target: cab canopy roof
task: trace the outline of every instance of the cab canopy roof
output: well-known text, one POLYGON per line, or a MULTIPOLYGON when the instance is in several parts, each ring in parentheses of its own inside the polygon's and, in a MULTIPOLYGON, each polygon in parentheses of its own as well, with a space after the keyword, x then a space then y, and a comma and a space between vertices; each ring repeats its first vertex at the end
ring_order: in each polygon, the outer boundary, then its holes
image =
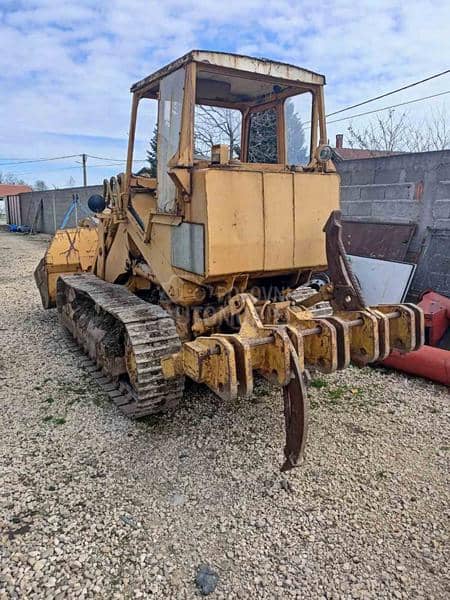
POLYGON ((157 97, 160 79, 191 62, 197 63, 197 102, 204 98, 229 102, 247 102, 283 89, 287 95, 293 94, 312 86, 320 86, 325 84, 325 77, 314 72, 292 65, 266 59, 228 53, 193 50, 133 85, 130 90, 146 97, 157 97))

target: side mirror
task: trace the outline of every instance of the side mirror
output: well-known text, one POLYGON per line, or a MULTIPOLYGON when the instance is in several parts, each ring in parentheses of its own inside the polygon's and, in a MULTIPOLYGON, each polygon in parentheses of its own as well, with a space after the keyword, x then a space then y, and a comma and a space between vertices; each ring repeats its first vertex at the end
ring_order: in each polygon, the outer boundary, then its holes
POLYGON ((106 206, 106 203, 104 197, 100 195, 96 194, 91 196, 90 196, 88 200, 88 206, 91 211, 95 213, 102 213, 106 206))

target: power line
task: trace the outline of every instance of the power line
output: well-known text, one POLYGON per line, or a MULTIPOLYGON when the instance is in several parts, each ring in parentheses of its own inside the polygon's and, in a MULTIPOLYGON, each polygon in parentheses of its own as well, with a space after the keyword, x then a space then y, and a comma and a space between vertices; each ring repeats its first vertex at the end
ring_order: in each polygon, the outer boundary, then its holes
POLYGON ((333 112, 326 115, 326 117, 333 116, 343 112, 366 104, 383 98, 418 85, 428 81, 447 74, 450 73, 450 68, 441 72, 428 77, 423 79, 382 94, 378 96, 368 99, 358 103, 338 110, 333 112))
MULTIPOLYGON (((1 167, 5 166, 9 166, 32 163, 59 160, 73 158, 83 156, 80 154, 75 154, 73 155, 61 156, 46 158, 30 159, 24 160, 18 161, 20 162, 2 163, 0 165, 1 167)), ((1 160, 10 160, 8 159, 0 159, 1 160)))
POLYGON ((402 106, 408 105, 414 103, 430 99, 440 96, 445 95, 450 93, 450 90, 424 97, 419 98, 389 106, 360 113, 337 119, 331 121, 327 121, 327 124, 330 124, 363 116, 402 106))
MULTIPOLYGON (((90 158, 101 160, 105 160, 123 163, 126 162, 126 159, 116 159, 108 157, 103 157, 95 156, 88 154, 87 156, 90 158)), ((133 162, 146 162, 146 159, 133 159, 133 162)))
MULTIPOLYGON (((51 173, 51 172, 67 170, 80 169, 82 165, 77 165, 75 166, 59 167, 51 169, 47 169, 45 173, 51 173)), ((107 167, 118 167, 117 163, 108 163, 110 164, 95 165, 91 165, 87 167, 88 169, 92 168, 107 167)), ((19 176, 24 175, 35 173, 35 171, 31 171, 27 170, 29 171, 15 172, 14 174, 19 176)))
MULTIPOLYGON (((444 95, 449 94, 450 90, 423 97, 388 106, 359 113, 345 117, 340 118, 329 121, 327 119, 327 125, 330 124, 348 120, 359 117, 380 112, 394 108, 430 99, 444 95)), ((302 126, 306 129, 310 129, 311 125, 309 121, 302 122, 302 126)))
POLYGON ((100 160, 107 160, 117 162, 126 162, 126 160, 122 159, 116 159, 108 157, 101 157, 88 154, 87 156, 90 158, 100 160))
MULTIPOLYGON (((60 160, 72 158, 82 158, 84 154, 76 154, 72 155, 44 158, 30 159, 19 160, 16 162, 12 162, 6 163, 0 162, 0 167, 7 166, 12 166, 26 164, 30 164, 34 163, 51 161, 60 160)), ((100 160, 104 160, 113 161, 119 163, 125 163, 127 159, 118 159, 107 157, 100 157, 86 154, 87 157, 100 160)), ((134 159, 133 162, 146 162, 146 159, 134 159)), ((17 159, 0 158, 0 161, 9 160, 15 160, 17 159)))
POLYGON ((35 160, 35 159, 23 157, 2 157, 4 158, 0 158, 0 162, 1 160, 18 161, 31 161, 35 160))
MULTIPOLYGON (((107 163, 109 164, 104 164, 90 165, 89 168, 93 168, 108 167, 112 167, 112 166, 116 167, 120 166, 116 163, 107 163)), ((126 162, 125 160, 124 162, 126 162)))

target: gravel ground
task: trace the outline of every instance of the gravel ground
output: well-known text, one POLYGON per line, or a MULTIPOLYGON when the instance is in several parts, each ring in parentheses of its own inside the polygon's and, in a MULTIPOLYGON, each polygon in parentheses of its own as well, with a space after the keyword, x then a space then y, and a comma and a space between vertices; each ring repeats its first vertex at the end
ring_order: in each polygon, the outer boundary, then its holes
POLYGON ((283 427, 281 394, 259 383, 253 401, 224 404, 205 389, 190 386, 176 416, 132 422, 119 414, 65 345, 54 311, 42 311, 31 273, 46 247, 44 239, 0 232, 0 434, 0 598, 195 598, 199 594, 195 581, 200 564, 210 567, 220 578, 210 598, 449 598, 448 511, 449 394, 443 387, 395 373, 366 368, 313 379, 310 434, 305 465, 289 474, 280 474, 283 427))

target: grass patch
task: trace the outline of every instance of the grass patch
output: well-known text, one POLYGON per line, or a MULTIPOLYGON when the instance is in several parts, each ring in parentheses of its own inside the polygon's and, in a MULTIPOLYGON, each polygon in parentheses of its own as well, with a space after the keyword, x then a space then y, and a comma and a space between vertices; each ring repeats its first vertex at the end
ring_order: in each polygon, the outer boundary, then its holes
POLYGON ((328 387, 328 384, 324 379, 320 378, 316 378, 311 381, 310 385, 315 388, 318 389, 324 388, 328 387))
POLYGON ((314 394, 314 399, 311 400, 311 408, 329 407, 337 411, 346 410, 353 408, 367 410, 379 403, 373 393, 365 391, 361 388, 349 385, 338 385, 320 378, 316 378, 311 382, 311 386, 319 391, 314 394))
POLYGON ((342 398, 348 390, 347 388, 341 387, 336 387, 336 388, 328 390, 328 397, 332 400, 336 400, 342 398))
POLYGON ((50 423, 54 425, 62 425, 66 423, 66 419, 63 417, 56 417, 52 415, 48 415, 43 418, 44 423, 45 422, 50 423))

